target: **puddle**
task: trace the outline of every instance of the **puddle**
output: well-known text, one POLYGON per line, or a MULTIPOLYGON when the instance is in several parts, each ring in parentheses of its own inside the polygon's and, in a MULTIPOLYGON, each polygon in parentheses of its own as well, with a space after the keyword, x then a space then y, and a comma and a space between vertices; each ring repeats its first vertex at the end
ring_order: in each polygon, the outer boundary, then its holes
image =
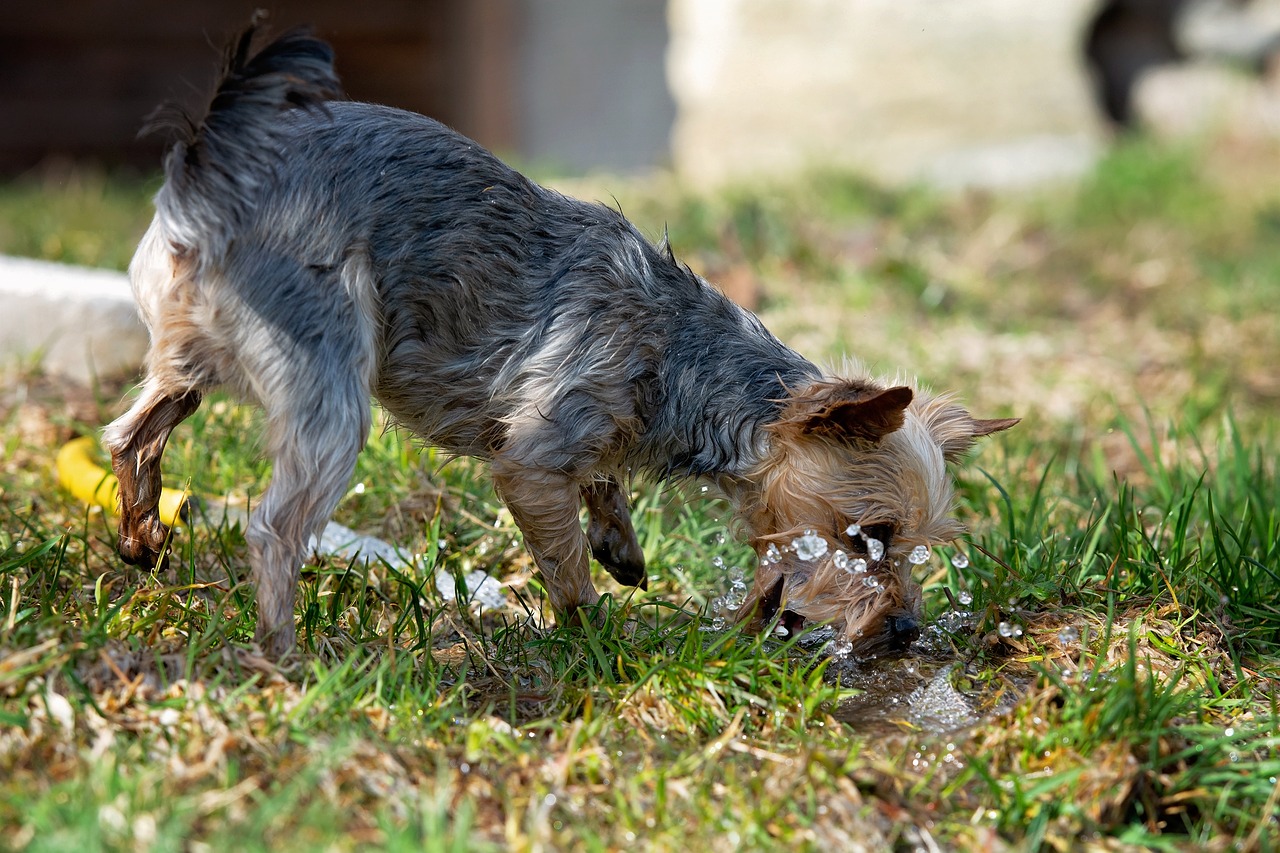
POLYGON ((949 611, 928 627, 905 656, 866 661, 834 660, 828 670, 828 678, 859 692, 837 706, 832 716, 861 733, 880 737, 906 734, 945 735, 968 729, 1013 707, 1027 686, 1002 679, 977 678, 979 672, 962 662, 945 636, 946 631, 956 632, 973 626, 966 623, 972 615, 964 611, 949 611), (979 685, 989 685, 988 692, 981 692, 979 685))
POLYGON ((971 727, 980 721, 980 698, 969 696, 954 686, 952 679, 958 675, 959 662, 955 660, 935 660, 909 656, 900 658, 848 663, 828 670, 829 676, 839 679, 841 685, 855 689, 859 693, 839 704, 832 716, 862 733, 877 735, 902 734, 912 731, 934 734, 944 734, 971 727))

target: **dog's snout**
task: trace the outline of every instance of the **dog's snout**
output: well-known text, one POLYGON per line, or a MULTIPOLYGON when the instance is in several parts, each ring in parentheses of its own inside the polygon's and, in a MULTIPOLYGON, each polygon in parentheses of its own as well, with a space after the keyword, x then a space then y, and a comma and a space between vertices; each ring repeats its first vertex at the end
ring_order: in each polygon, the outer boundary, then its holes
POLYGON ((918 637, 920 633, 920 626, 918 621, 912 614, 902 613, 889 616, 886 625, 889 636, 891 648, 896 651, 902 651, 909 647, 918 637))

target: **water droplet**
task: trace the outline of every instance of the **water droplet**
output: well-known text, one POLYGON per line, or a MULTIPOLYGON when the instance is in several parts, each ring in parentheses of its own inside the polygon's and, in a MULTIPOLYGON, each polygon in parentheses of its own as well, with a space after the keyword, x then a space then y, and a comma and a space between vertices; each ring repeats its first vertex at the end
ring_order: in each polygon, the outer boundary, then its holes
POLYGON ((848 555, 842 550, 836 550, 833 555, 833 562, 836 568, 844 571, 848 571, 849 561, 848 555))
POLYGON ((866 536, 865 541, 869 558, 873 563, 881 560, 884 554, 884 545, 882 541, 866 536))
POLYGON ((785 637, 789 636, 789 629, 785 625, 779 624, 774 628, 774 634, 779 637, 785 637))
POLYGON ((725 569, 725 564, 723 558, 718 555, 713 557, 711 561, 714 568, 721 570, 725 569))
POLYGON ((1234 735, 1235 731, 1233 727, 1227 727, 1224 731, 1224 735, 1227 737, 1231 737, 1234 735))
POLYGON ((845 531, 846 534, 851 537, 856 537, 861 535, 861 525, 854 523, 848 526, 845 531))
POLYGON ((848 567, 848 571, 855 574, 863 573, 867 571, 868 565, 866 560, 861 558, 856 558, 849 561, 848 567))
POLYGON ((1075 627, 1071 625, 1066 625, 1058 632, 1058 639, 1061 644, 1066 645, 1073 645, 1079 641, 1080 635, 1079 630, 1075 627))
POLYGON ((922 545, 918 545, 913 548, 908 557, 908 561, 914 565, 923 565, 931 558, 930 549, 926 546, 922 545))
POLYGON ((726 535, 722 532, 717 532, 712 538, 713 543, 716 545, 723 545, 726 540, 726 535))
POLYGON ((958 594, 957 599, 958 603, 964 606, 972 605, 973 599, 972 594, 967 591, 962 591, 958 594))
POLYGON ((829 545, 826 539, 820 536, 814 530, 806 530, 802 536, 796 539, 791 544, 800 560, 810 561, 818 559, 827 553, 829 545))
POLYGON ((764 562, 767 564, 775 564, 781 560, 781 553, 775 543, 769 543, 764 556, 764 562))
POLYGON ((999 623, 997 630, 1001 637, 1009 638, 1014 636, 1014 627, 1009 622, 1003 621, 999 623))
POLYGON ((969 558, 962 552, 958 551, 951 557, 951 564, 958 569, 966 569, 969 565, 969 558))
POLYGON ((879 586, 879 582, 874 575, 867 575, 863 580, 864 586, 868 588, 875 588, 879 586))

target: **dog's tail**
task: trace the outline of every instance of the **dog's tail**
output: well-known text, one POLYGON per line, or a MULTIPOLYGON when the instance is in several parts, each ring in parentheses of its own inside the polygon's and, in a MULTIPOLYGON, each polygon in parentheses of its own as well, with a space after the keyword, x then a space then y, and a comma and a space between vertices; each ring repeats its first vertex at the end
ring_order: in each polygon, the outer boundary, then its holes
POLYGON ((330 46, 303 28, 289 30, 255 53, 250 48, 261 27, 257 14, 249 26, 229 45, 218 85, 202 118, 168 104, 153 114, 143 132, 167 131, 176 138, 164 161, 166 181, 156 198, 156 209, 169 239, 180 246, 219 253, 256 202, 257 189, 271 177, 280 159, 277 141, 281 132, 280 113, 296 108, 326 111, 325 101, 342 96, 330 46))

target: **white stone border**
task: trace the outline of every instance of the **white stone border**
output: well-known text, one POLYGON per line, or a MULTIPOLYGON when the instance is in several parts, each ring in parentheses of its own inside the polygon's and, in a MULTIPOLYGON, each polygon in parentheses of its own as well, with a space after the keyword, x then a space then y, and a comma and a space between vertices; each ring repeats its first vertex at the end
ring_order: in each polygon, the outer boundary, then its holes
POLYGON ((139 319, 127 276, 118 272, 0 255, 0 357, 6 362, 21 361, 24 365, 39 366, 44 372, 87 383, 96 378, 126 376, 138 372, 148 345, 148 333, 139 319))

